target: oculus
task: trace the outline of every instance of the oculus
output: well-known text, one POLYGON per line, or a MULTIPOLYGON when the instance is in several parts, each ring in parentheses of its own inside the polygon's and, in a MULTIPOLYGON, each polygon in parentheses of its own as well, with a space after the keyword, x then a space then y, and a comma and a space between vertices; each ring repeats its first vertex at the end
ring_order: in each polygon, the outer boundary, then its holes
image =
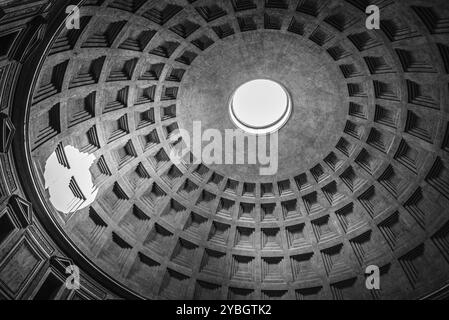
POLYGON ((236 126, 246 132, 253 134, 269 134, 277 131, 283 127, 290 117, 292 110, 292 105, 290 96, 284 86, 274 81, 266 79, 259 79, 247 82, 240 86, 233 94, 230 100, 229 107, 230 117, 236 126))

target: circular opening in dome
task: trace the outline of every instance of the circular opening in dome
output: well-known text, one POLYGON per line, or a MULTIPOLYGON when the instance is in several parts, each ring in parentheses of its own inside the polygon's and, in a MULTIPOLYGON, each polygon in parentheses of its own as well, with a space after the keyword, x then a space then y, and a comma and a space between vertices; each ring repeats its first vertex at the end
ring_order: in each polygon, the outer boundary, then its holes
POLYGON ((274 81, 263 79, 249 81, 237 89, 231 97, 230 106, 230 112, 231 118, 237 127, 249 133, 256 134, 266 134, 274 132, 280 129, 288 120, 291 114, 292 109, 290 96, 284 86, 274 81))

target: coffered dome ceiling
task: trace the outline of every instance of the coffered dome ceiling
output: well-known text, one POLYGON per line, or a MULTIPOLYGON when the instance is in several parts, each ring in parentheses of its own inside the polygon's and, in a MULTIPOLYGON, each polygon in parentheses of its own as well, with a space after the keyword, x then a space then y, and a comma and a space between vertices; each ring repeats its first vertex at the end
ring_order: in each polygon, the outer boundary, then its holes
POLYGON ((444 286, 449 278, 449 95, 449 12, 446 1, 354 0, 172 0, 156 1, 134 0, 88 0, 81 6, 81 30, 67 30, 62 24, 45 53, 29 103, 25 133, 37 190, 53 220, 86 257, 110 276, 142 296, 154 299, 242 299, 323 299, 420 298, 444 286), (229 116, 229 98, 238 86, 253 79, 271 79, 283 85, 292 98, 293 112, 287 124, 279 131, 279 170, 274 176, 260 176, 257 165, 175 164, 169 156, 178 127, 192 132, 192 121, 201 121, 203 128, 223 130, 235 127, 229 116), (44 175, 46 161, 55 151, 62 166, 71 166, 64 152, 66 145, 96 157, 89 171, 98 193, 92 204, 72 213, 59 212, 52 206, 44 175), (370 291, 365 288, 365 268, 372 264, 381 267, 381 291, 370 291), (367 30, 365 8, 372 3, 381 8, 381 30, 367 30))

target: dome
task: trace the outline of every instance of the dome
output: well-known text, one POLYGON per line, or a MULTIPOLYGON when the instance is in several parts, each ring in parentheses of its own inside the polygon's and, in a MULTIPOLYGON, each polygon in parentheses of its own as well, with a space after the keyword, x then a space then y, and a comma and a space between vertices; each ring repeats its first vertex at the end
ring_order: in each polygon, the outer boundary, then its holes
MULTIPOLYGON (((77 264, 90 282, 83 297, 95 295, 94 285, 107 294, 122 298, 168 299, 413 299, 435 296, 449 281, 449 28, 449 9, 445 1, 287 0, 88 0, 79 2, 79 28, 67 28, 64 1, 39 9, 46 22, 33 18, 19 40, 10 37, 11 22, 0 15, 0 39, 12 39, 1 66, 0 79, 17 74, 9 89, 4 81, 1 91, 16 90, 6 101, 2 121, 5 150, 1 165, 9 168, 2 191, 6 213, 0 215, 0 244, 8 239, 7 214, 25 207, 35 219, 35 233, 48 240, 39 243, 42 253, 57 264, 77 264), (380 8, 381 22, 378 29, 367 29, 365 9, 372 4, 380 8), (381 290, 368 290, 365 283, 369 266, 380 269, 381 290), (9 151, 7 136, 16 135, 9 151), (177 158, 178 150, 188 150, 177 158)), ((13 0, 4 9, 17 8, 13 0)))

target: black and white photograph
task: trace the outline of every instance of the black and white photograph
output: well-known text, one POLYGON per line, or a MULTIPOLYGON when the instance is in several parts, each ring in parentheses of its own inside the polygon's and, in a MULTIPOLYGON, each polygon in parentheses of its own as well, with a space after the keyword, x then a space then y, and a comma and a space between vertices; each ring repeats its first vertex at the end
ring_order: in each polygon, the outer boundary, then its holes
POLYGON ((75 311, 90 301, 124 309, 131 300, 155 316, 200 319, 279 318, 313 303, 313 312, 340 307, 347 313, 343 300, 367 303, 367 313, 376 301, 449 300, 449 0, 0 0, 0 309, 9 304, 31 311, 44 301, 57 300, 75 311))

